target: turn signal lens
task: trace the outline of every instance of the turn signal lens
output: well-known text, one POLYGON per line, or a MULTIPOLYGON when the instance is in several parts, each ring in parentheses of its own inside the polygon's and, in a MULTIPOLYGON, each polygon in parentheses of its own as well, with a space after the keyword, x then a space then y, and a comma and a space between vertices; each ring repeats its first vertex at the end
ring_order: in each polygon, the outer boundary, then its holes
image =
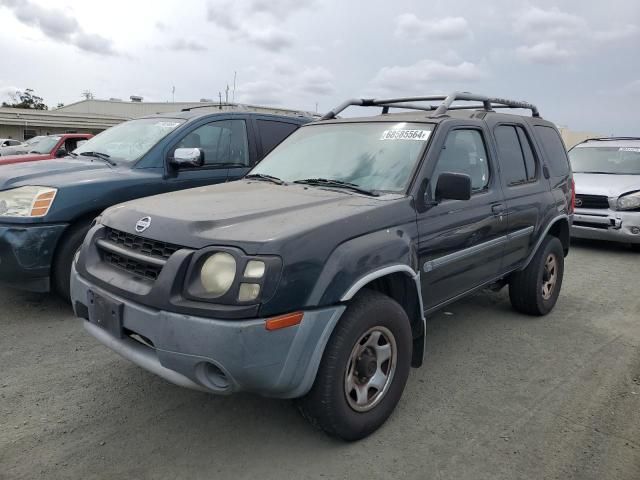
POLYGON ((277 330, 300 324, 304 315, 304 312, 296 312, 287 314, 271 318, 266 321, 265 328, 270 331, 277 330))
POLYGON ((251 283, 241 283, 239 289, 238 300, 242 302, 254 300, 257 298, 260 292, 260 285, 251 283))
POLYGON ((48 189, 42 193, 38 194, 33 202, 30 214, 31 217, 41 217, 45 216, 48 212, 52 204, 56 194, 56 190, 48 189))

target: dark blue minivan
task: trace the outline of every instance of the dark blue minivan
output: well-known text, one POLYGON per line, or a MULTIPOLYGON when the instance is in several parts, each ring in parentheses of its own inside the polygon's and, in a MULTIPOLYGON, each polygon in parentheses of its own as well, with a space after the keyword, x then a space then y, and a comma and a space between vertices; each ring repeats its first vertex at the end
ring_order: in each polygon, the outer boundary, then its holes
POLYGON ((198 110, 156 115, 129 121, 110 128, 93 138, 64 158, 42 162, 33 162, 0 166, 0 282, 26 290, 45 292, 53 289, 65 298, 69 297, 69 278, 71 262, 94 218, 107 207, 132 199, 178 190, 240 179, 272 149, 291 133, 312 119, 306 117, 273 115, 248 112, 205 112, 198 110))

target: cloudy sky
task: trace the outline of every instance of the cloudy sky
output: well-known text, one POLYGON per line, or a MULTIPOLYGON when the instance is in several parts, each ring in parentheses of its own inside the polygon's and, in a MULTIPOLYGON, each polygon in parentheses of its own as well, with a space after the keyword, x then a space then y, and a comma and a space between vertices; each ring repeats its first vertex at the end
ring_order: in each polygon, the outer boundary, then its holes
POLYGON ((91 90, 97 98, 143 96, 146 100, 169 101, 175 85, 175 100, 188 101, 218 97, 237 73, 236 101, 298 108, 323 111, 349 97, 444 93, 455 89, 526 100, 538 104, 544 117, 577 130, 588 130, 605 134, 640 135, 640 3, 636 0, 609 0, 601 3, 578 0, 429 0, 306 0, 155 0, 151 2, 124 0, 0 0, 0 100, 16 89, 32 88, 51 106, 80 100, 82 91, 91 90))

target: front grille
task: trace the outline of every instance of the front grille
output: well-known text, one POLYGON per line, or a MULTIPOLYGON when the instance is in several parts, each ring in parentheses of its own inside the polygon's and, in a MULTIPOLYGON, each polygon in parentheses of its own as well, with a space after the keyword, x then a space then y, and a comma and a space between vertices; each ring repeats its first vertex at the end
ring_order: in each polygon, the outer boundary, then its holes
POLYGON ((164 242, 148 239, 107 227, 106 230, 105 240, 138 253, 158 258, 167 259, 174 253, 183 247, 164 242))
POLYGON ((608 196, 576 194, 576 208, 606 209, 609 208, 608 196))
MULTIPOLYGON (((105 233, 104 240, 122 249, 131 251, 133 253, 156 259, 168 260, 170 256, 182 247, 164 242, 148 239, 107 227, 105 233)), ((102 260, 106 263, 112 266, 129 272, 137 276, 151 280, 156 280, 160 274, 163 267, 156 262, 147 262, 134 256, 130 256, 112 251, 105 247, 101 247, 102 260)))

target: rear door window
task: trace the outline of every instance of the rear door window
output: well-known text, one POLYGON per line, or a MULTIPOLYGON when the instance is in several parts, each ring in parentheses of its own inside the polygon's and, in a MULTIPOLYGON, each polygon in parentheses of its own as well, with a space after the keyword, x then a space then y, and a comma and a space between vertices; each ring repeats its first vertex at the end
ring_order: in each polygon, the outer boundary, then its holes
POLYGON ((566 149, 557 131, 553 128, 536 124, 535 130, 540 140, 546 159, 547 164, 551 175, 555 177, 568 175, 569 171, 569 163, 566 149))
POLYGON ((501 125, 496 127, 494 132, 496 138, 503 181, 506 185, 511 186, 521 184, 527 182, 527 174, 525 164, 525 160, 516 128, 511 125, 501 125))
POLYGON ((299 125, 290 123, 270 120, 259 120, 257 122, 264 155, 268 154, 276 146, 297 129, 299 125))

